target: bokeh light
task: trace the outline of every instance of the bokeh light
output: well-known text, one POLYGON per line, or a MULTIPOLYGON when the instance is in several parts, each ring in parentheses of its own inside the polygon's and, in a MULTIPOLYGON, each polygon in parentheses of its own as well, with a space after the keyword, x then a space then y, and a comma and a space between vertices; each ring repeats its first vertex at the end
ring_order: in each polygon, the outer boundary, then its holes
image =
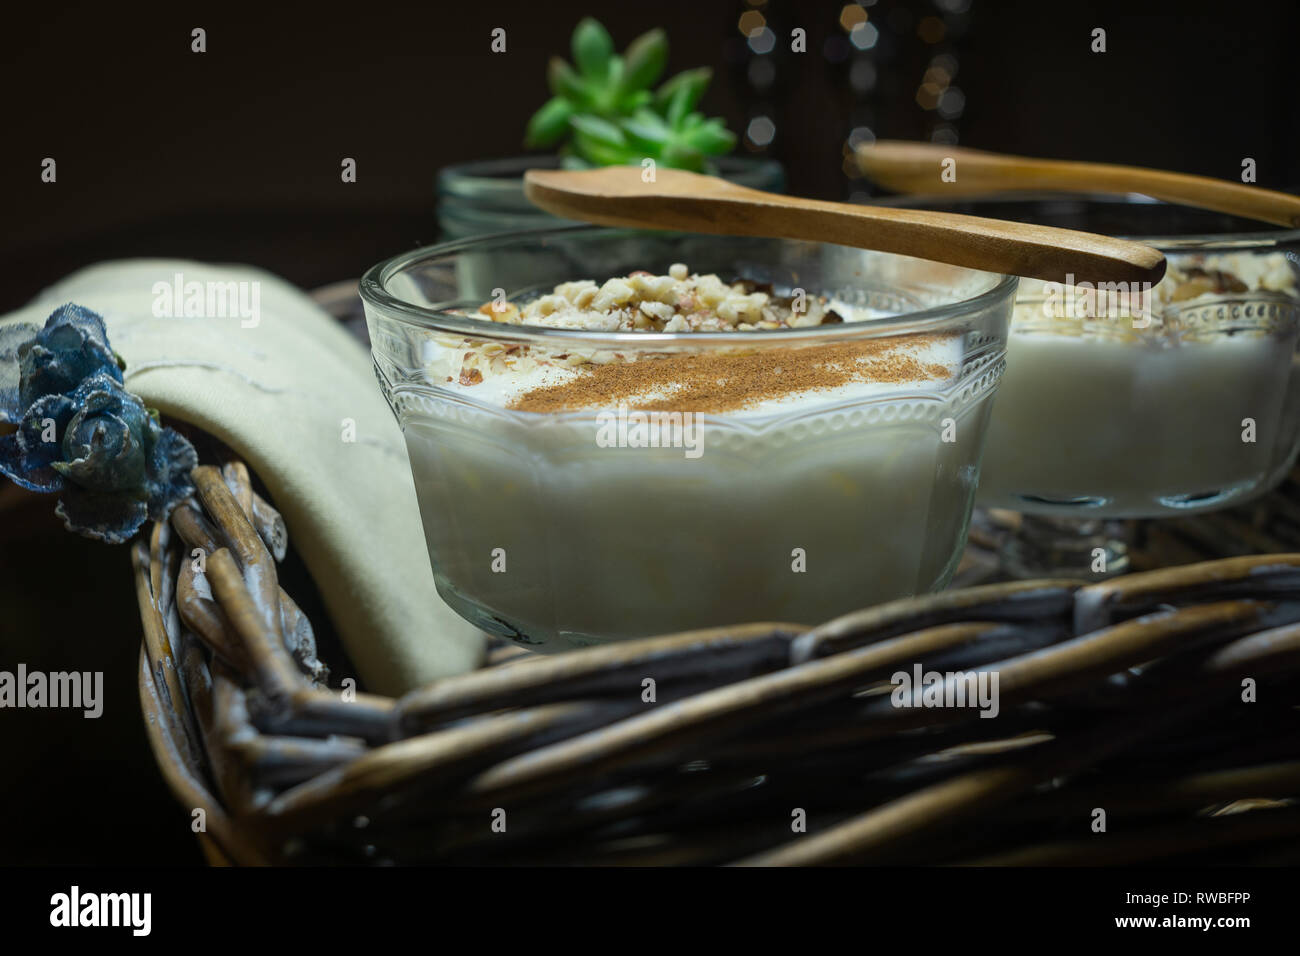
POLYGON ((760 115, 751 119, 746 129, 745 136, 745 143, 753 149, 765 149, 772 143, 775 137, 776 129, 775 124, 768 116, 760 115))
POLYGON ((958 61, 956 57, 948 53, 942 53, 934 57, 931 62, 931 68, 941 71, 947 75, 950 80, 956 77, 958 68, 958 61))
POLYGON ((775 48, 776 38, 774 32, 768 27, 764 26, 749 34, 748 41, 749 48, 756 54, 763 55, 770 53, 775 48))
POLYGON ((948 87, 939 98, 938 107, 939 114, 945 119, 956 119, 962 115, 965 105, 965 95, 958 87, 948 87))
POLYGON ((860 147, 872 145, 876 142, 876 136, 873 130, 865 126, 858 126, 851 130, 847 139, 847 145, 851 151, 855 151, 860 147))
POLYGON ((847 32, 853 31, 854 27, 867 21, 869 16, 862 6, 855 3, 849 3, 842 8, 839 19, 840 26, 847 32))
POLYGON ((763 14, 755 10, 748 10, 741 14, 738 23, 738 27, 741 34, 747 37, 751 36, 754 32, 763 29, 766 25, 766 20, 763 14))
POLYGON ((875 47, 879 37, 879 31, 874 25, 868 22, 857 24, 851 31, 849 37, 850 43, 859 50, 867 50, 875 47))
POLYGON ((878 76, 876 66, 869 58, 861 57, 855 60, 851 67, 849 76, 850 84, 856 93, 861 94, 869 93, 875 88, 878 76))
POLYGON ((956 129, 951 123, 940 123, 935 126, 931 133, 931 142, 943 145, 955 145, 958 141, 958 137, 956 129))

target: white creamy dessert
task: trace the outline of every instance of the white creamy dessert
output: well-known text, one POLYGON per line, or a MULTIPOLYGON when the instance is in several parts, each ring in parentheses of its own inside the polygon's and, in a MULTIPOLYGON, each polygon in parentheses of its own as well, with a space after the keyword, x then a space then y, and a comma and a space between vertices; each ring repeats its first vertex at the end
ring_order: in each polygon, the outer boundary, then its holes
MULTIPOLYGON (((737 339, 737 345, 689 346, 687 351, 542 347, 439 333, 427 342, 426 368, 441 395, 407 396, 401 412, 439 591, 452 606, 485 628, 546 650, 753 619, 812 623, 877 602, 946 584, 964 541, 990 392, 1000 370, 1000 348, 972 361, 962 335, 949 332, 876 338, 858 337, 779 347, 737 339)), ((667 275, 632 274, 603 282, 569 282, 525 304, 490 302, 475 315, 506 325, 609 331, 749 332, 858 322, 874 313, 811 295, 797 303, 751 283, 730 284, 674 266, 667 275)))
POLYGON ((1293 463, 1298 442, 1295 271, 1285 254, 1240 253, 1170 255, 1167 276, 1144 301, 1128 296, 1065 299, 1057 286, 1022 279, 1008 342, 1008 369, 999 388, 981 471, 978 504, 1046 515, 1090 514, 1109 517, 1146 517, 1224 505, 1267 490, 1293 463))

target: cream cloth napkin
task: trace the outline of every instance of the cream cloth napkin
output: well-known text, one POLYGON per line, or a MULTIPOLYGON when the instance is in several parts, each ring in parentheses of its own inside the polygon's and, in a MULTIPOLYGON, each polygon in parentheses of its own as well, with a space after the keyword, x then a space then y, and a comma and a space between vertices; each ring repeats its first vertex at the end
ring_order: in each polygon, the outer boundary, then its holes
POLYGON ((187 421, 219 437, 239 453, 267 487, 321 593, 348 652, 369 689, 394 696, 435 678, 472 670, 483 658, 484 635, 445 605, 436 593, 403 438, 380 392, 366 349, 303 293, 269 273, 249 267, 215 266, 181 260, 126 260, 99 264, 77 272, 38 295, 32 303, 0 320, 40 323, 59 305, 73 301, 105 316, 111 345, 126 361, 126 387, 168 417, 187 421), (237 283, 245 310, 233 295, 204 317, 184 317, 185 300, 162 290, 176 287, 179 274, 182 292, 189 283, 237 283))

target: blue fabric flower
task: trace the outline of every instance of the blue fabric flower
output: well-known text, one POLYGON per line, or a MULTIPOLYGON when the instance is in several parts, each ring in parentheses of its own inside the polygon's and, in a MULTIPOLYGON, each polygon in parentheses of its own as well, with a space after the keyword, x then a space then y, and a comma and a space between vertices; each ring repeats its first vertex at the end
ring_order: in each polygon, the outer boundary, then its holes
POLYGON ((0 437, 0 472, 21 486, 37 492, 56 492, 62 490, 63 484, 60 474, 51 466, 63 455, 62 437, 75 412, 75 404, 69 396, 49 395, 39 399, 31 405, 18 423, 19 427, 14 434, 0 437))
POLYGON ((18 424, 15 432, 0 437, 0 473, 33 491, 62 493, 56 510, 70 530, 112 543, 128 540, 148 518, 164 520, 173 507, 194 492, 188 473, 197 463, 196 453, 185 437, 160 425, 155 414, 123 387, 122 369, 109 345, 102 317, 77 305, 66 305, 55 311, 41 330, 34 326, 11 326, 0 330, 0 420, 18 424))
POLYGON ((124 384, 121 364, 109 346, 106 327, 101 316, 86 308, 70 303, 55 310, 41 329, 28 325, 7 328, 9 340, 0 339, 0 360, 8 350, 16 355, 18 378, 14 395, 0 395, 0 415, 8 413, 3 420, 14 423, 26 408, 45 395, 69 395, 85 380, 99 372, 107 374, 119 384, 124 384))

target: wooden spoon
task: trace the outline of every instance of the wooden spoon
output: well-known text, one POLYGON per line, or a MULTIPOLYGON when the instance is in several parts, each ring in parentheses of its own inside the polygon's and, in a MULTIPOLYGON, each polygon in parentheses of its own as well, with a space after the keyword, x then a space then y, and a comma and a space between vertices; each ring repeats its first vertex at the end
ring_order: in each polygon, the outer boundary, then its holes
POLYGON ((1076 231, 940 212, 898 209, 797 198, 750 189, 719 178, 671 169, 658 168, 653 182, 643 181, 641 167, 616 166, 582 171, 528 170, 525 174, 525 193, 534 204, 556 215, 605 225, 811 240, 902 254, 988 271, 1065 282, 1158 282, 1165 272, 1165 261, 1161 252, 1141 244, 1076 231))
POLYGON ((862 171, 878 184, 899 192, 965 196, 1003 191, 1054 190, 1077 192, 1140 193, 1151 197, 1289 227, 1300 226, 1300 197, 1241 183, 1139 167, 1030 158, 948 146, 900 141, 880 141, 859 147, 855 156, 862 171), (955 178, 949 183, 940 178, 948 159, 955 178))

